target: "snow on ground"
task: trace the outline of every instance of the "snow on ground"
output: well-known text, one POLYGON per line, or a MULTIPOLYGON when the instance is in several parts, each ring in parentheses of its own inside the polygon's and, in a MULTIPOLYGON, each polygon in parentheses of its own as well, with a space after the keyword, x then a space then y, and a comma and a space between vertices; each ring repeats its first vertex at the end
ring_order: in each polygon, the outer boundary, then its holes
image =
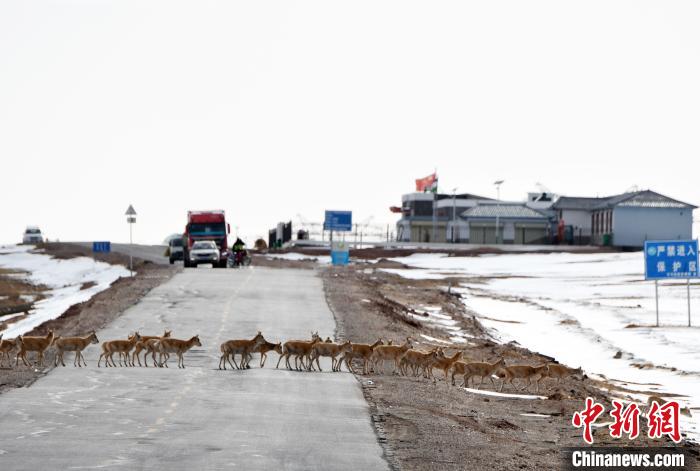
MULTIPOLYGON (((10 246, 0 246, 0 267, 20 270, 28 272, 24 277, 32 283, 45 285, 50 289, 44 293, 45 299, 37 302, 27 317, 9 325, 7 329, 1 332, 5 338, 12 338, 25 333, 44 322, 58 317, 72 305, 86 301, 96 294, 106 289, 119 278, 129 276, 129 272, 125 267, 96 261, 87 257, 82 257, 64 260, 57 259, 45 254, 32 252, 34 246, 10 246), (94 286, 81 290, 82 284, 94 282, 94 286)), ((6 316, 1 320, 9 320, 22 314, 6 316)))
MULTIPOLYGON (((430 324, 435 328, 443 330, 448 334, 451 341, 455 343, 459 343, 463 344, 469 341, 466 339, 473 337, 457 327, 458 322, 448 315, 444 314, 439 306, 428 306, 422 305, 414 308, 415 312, 422 312, 426 315, 419 315, 407 313, 408 316, 420 322, 430 324)), ((434 339, 439 342, 450 343, 440 340, 434 339)), ((432 337, 422 336, 428 340, 432 337)))
POLYGON ((286 253, 269 253, 264 256, 270 259, 278 259, 294 261, 307 260, 312 260, 320 264, 331 264, 331 259, 330 255, 306 255, 301 253, 291 252, 286 253))
MULTIPOLYGON (((700 416, 700 327, 687 327, 687 301, 685 280, 659 283, 660 328, 655 327, 654 283, 644 281, 642 252, 630 253, 592 254, 556 253, 552 254, 486 255, 475 257, 450 257, 438 254, 416 254, 394 260, 419 269, 389 269, 385 270, 405 277, 439 279, 447 276, 484 277, 480 282, 463 283, 461 289, 466 307, 475 312, 494 338, 503 342, 513 341, 574 367, 581 366, 589 374, 602 376, 620 385, 639 392, 630 396, 643 400, 647 397, 640 392, 649 392, 662 396, 666 394, 682 394, 681 403, 691 409, 694 416, 700 416), (633 365, 646 365, 643 370, 633 365), (622 357, 614 358, 619 351, 622 357)), ((691 299, 695 312, 693 324, 700 326, 700 285, 691 286, 691 299)), ((683 418, 683 429, 697 440, 700 434, 698 418, 683 418)))

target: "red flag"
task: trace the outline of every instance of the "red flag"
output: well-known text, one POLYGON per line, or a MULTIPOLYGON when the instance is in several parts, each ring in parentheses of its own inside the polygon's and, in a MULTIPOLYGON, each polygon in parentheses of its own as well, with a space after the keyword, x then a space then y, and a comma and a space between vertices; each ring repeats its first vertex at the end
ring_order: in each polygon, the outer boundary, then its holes
POLYGON ((415 180, 416 184, 416 192, 422 192, 428 191, 437 192, 437 175, 438 174, 435 173, 423 178, 415 180))
POLYGON ((392 213, 402 213, 402 207, 392 206, 389 208, 392 213))

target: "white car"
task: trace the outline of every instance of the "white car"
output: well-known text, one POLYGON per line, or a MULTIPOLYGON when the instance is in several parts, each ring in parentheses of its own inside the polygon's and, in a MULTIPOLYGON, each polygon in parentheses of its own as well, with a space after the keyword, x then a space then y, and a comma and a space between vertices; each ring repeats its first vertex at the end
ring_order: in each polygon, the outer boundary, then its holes
POLYGON ((43 236, 40 230, 37 226, 27 226, 24 233, 23 238, 23 244, 28 244, 43 243, 43 236))
POLYGON ((201 263, 210 263, 214 266, 219 263, 220 256, 220 252, 215 242, 211 241, 195 241, 189 252, 190 264, 195 267, 201 263))

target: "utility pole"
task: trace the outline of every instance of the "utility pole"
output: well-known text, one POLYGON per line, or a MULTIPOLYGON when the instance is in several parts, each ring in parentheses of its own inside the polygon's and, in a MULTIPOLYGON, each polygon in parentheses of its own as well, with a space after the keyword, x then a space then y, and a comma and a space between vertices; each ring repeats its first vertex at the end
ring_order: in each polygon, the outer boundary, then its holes
POLYGON ((500 228, 499 224, 500 206, 500 187, 504 180, 498 180, 493 183, 497 189, 497 201, 496 224, 496 243, 499 244, 500 242, 500 228))
POLYGON ((452 226, 452 231, 451 235, 452 243, 455 243, 456 221, 456 194, 457 188, 452 189, 453 197, 453 205, 452 226))

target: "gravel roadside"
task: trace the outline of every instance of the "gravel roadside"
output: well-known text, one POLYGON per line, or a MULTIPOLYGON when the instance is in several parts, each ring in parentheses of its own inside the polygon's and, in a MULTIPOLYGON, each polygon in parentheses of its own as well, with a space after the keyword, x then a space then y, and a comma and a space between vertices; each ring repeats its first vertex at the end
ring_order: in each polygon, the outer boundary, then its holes
MULTIPOLYGON (((158 265, 138 259, 134 259, 134 268, 136 275, 132 278, 121 278, 116 281, 106 290, 99 293, 86 302, 72 306, 58 318, 47 322, 27 333, 27 335, 46 335, 51 328, 59 336, 84 335, 92 330, 98 331, 140 300, 152 289, 171 278, 180 268, 164 265, 158 265)), ((54 356, 53 349, 48 349, 45 356, 43 368, 23 366, 21 361, 18 367, 14 367, 14 351, 12 356, 13 362, 11 367, 0 368, 0 393, 9 389, 29 386, 38 378, 49 373, 53 369, 54 356)), ((65 243, 53 243, 40 246, 49 254, 58 258, 71 258, 81 256, 94 256, 89 248, 65 243)), ((128 256, 114 253, 95 255, 96 260, 128 266, 128 256)), ((72 362, 72 353, 65 357, 72 362)), ((34 356, 30 354, 28 359, 33 360, 34 356)))
MULTIPOLYGON (((562 469, 563 447, 584 445, 580 431, 570 424, 573 412, 582 408, 586 397, 593 397, 610 409, 610 397, 592 380, 566 379, 558 387, 549 378, 539 393, 548 399, 525 399, 497 397, 473 393, 444 381, 442 371, 436 371, 437 384, 422 378, 394 376, 387 364, 387 375, 357 376, 370 407, 377 434, 394 469, 410 470, 505 469, 562 469)), ((408 336, 421 341, 418 347, 425 349, 444 343, 424 339, 421 334, 440 340, 449 339, 444 330, 436 329, 407 315, 416 305, 436 305, 459 321, 459 327, 472 338, 467 347, 456 344, 445 352, 448 356, 460 349, 469 361, 493 361, 502 357, 508 365, 519 364, 537 365, 554 360, 529 351, 514 344, 500 345, 489 340, 480 324, 471 317, 457 297, 444 289, 445 282, 407 280, 375 269, 360 266, 343 268, 329 267, 321 270, 328 302, 336 318, 338 327, 337 338, 372 344, 379 336, 398 343, 408 336)), ((610 438, 607 427, 600 427, 594 434, 596 446, 624 446, 625 442, 610 438)), ((641 447, 668 445, 666 441, 653 441, 641 436, 630 444, 641 447)), ((482 389, 494 392, 494 387, 485 382, 482 389)))

